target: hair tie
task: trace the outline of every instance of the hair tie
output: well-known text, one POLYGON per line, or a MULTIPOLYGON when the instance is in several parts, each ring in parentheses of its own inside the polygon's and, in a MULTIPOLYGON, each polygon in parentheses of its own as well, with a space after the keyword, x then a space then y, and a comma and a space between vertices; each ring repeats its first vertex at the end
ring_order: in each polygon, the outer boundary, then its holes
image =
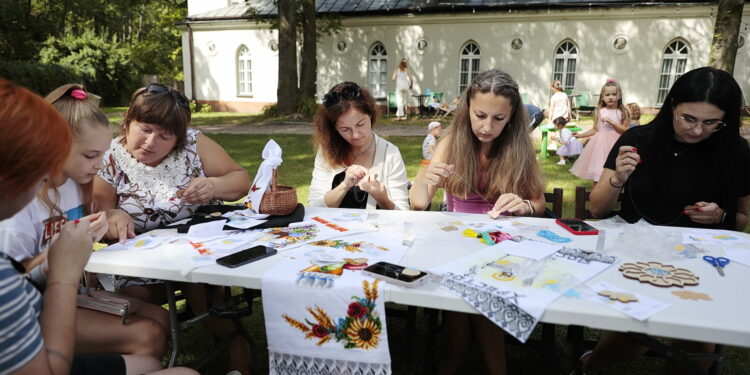
POLYGON ((79 89, 75 89, 70 92, 70 97, 71 97, 78 100, 86 100, 88 96, 88 94, 83 90, 79 89))
POLYGON ((606 83, 610 83, 612 82, 616 83, 617 81, 614 79, 610 78, 606 80, 606 83))

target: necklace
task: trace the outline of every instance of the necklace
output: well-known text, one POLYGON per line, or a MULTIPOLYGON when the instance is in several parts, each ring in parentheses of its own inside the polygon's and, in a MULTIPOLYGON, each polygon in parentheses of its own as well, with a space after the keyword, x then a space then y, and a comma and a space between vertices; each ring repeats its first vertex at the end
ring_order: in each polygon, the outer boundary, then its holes
POLYGON ((371 141, 367 148, 360 152, 352 152, 352 156, 353 155, 355 159, 365 154, 372 148, 375 143, 375 139, 373 135, 371 135, 371 141))

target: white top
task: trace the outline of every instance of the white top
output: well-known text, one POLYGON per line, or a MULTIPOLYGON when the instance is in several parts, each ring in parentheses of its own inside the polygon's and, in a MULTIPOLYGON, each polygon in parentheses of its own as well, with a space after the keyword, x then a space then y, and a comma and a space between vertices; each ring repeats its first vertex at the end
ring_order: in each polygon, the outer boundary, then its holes
POLYGON ((568 96, 563 92, 557 92, 551 96, 550 101, 550 121, 554 121, 555 118, 561 117, 568 118, 570 109, 568 103, 568 96))
MULTIPOLYGON (((390 199, 398 210, 408 210, 409 206, 407 189, 408 181, 405 166, 399 150, 396 146, 374 134, 376 144, 376 148, 373 165, 369 170, 371 174, 378 174, 378 179, 385 187, 390 199)), ((316 156, 312 179, 309 191, 308 205, 314 207, 326 207, 324 199, 325 194, 331 190, 334 176, 345 170, 346 166, 331 167, 325 159, 319 149, 316 156)), ((370 193, 367 203, 367 209, 376 209, 377 202, 370 193)))
POLYGON ((431 160, 432 158, 432 154, 429 149, 430 149, 430 146, 434 146, 436 144, 436 140, 434 136, 430 134, 428 134, 425 138, 422 145, 422 149, 423 159, 426 160, 431 160))
POLYGON ((560 143, 564 145, 571 141, 572 133, 568 128, 564 128, 560 130, 560 143))
POLYGON ((177 197, 177 192, 185 189, 194 178, 206 176, 197 149, 197 138, 200 132, 193 129, 188 129, 184 148, 178 152, 171 152, 159 165, 152 167, 144 164, 135 159, 120 142, 122 137, 118 137, 112 140, 111 147, 104 156, 105 166, 99 172, 99 176, 116 190, 118 202, 117 207, 129 213, 133 220, 136 233, 144 232, 158 227, 162 222, 169 223, 191 216, 201 205, 197 204, 188 204, 177 197))
POLYGON ((410 82, 407 71, 403 71, 399 69, 397 69, 396 78, 396 84, 397 88, 409 88, 410 84, 410 82))
MULTIPOLYGON (((73 180, 69 179, 58 188, 60 199, 58 205, 62 212, 62 216, 57 214, 53 215, 49 207, 37 197, 29 204, 11 218, 0 222, 0 249, 17 261, 21 262, 34 257, 48 249, 54 236, 60 232, 62 227, 67 221, 79 219, 84 216, 84 208, 82 202, 82 195, 79 187, 73 180)), ((49 198, 54 201, 55 195, 50 190, 49 198)))

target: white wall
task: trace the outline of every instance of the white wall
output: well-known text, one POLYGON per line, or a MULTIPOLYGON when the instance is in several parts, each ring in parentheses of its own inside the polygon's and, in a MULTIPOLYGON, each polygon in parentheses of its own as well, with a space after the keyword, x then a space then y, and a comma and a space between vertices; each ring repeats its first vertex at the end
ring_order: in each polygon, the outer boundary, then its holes
MULTIPOLYGON (((484 14, 434 15, 401 15, 397 16, 348 18, 344 20, 342 32, 333 37, 323 37, 318 46, 318 99, 335 83, 346 80, 367 84, 369 50, 377 40, 385 45, 388 56, 388 91, 394 91, 395 85, 390 79, 390 74, 402 57, 406 57, 415 76, 414 94, 428 89, 444 92, 448 100, 458 94, 459 54, 461 48, 469 39, 477 42, 481 49, 481 70, 497 67, 508 72, 518 81, 521 92, 527 93, 531 102, 546 108, 553 71, 554 51, 563 39, 572 39, 580 49, 575 89, 597 95, 607 78, 615 78, 622 84, 625 102, 638 102, 641 106, 652 107, 656 104, 659 75, 663 50, 674 39, 680 37, 689 43, 688 70, 706 64, 713 30, 715 8, 701 6, 688 8, 628 9, 614 9, 547 12, 541 11, 484 14), (617 55, 610 49, 611 39, 619 33, 629 39, 629 51, 617 55), (510 41, 517 37, 524 39, 524 48, 511 54, 510 41), (422 54, 415 48, 418 38, 426 38, 430 47, 422 54), (341 54, 334 46, 342 40, 348 44, 347 50, 341 54)), ((269 43, 277 38, 275 32, 259 29, 253 21, 208 26, 194 25, 195 66, 197 99, 276 102, 277 54, 270 50, 269 43), (235 52, 240 43, 245 43, 253 53, 254 98, 236 98, 235 52), (206 51, 208 41, 213 41, 217 48, 216 56, 210 56, 206 51)), ((735 74, 744 92, 750 91, 750 46, 746 46, 738 53, 735 74)), ((746 9, 741 32, 747 37, 750 9, 746 9)))

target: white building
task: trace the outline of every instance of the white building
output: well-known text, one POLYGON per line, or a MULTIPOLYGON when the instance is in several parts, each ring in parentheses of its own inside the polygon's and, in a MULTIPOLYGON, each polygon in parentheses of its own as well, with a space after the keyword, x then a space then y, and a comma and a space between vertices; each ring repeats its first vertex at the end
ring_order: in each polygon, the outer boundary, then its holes
MULTIPOLYGON (((343 16, 341 32, 332 37, 324 36, 318 45, 317 97, 321 98, 330 87, 341 81, 354 81, 367 86, 377 98, 385 99, 396 87, 390 76, 402 57, 407 58, 415 79, 414 94, 427 91, 443 92, 447 100, 457 96, 476 73, 491 68, 499 68, 510 73, 531 102, 541 107, 547 107, 550 81, 560 79, 566 89, 592 93, 595 101, 605 80, 612 77, 621 83, 625 102, 637 102, 643 107, 659 107, 674 79, 687 70, 706 65, 713 33, 717 5, 699 1, 659 2, 548 0, 513 1, 397 0, 317 0, 318 14, 334 13, 343 16)), ((248 6, 241 0, 188 0, 188 16, 182 26, 186 96, 223 110, 255 112, 276 101, 278 56, 277 32, 246 14, 248 6)), ((739 47, 734 73, 746 97, 750 98, 750 48, 746 42, 750 31, 750 8, 746 6, 742 18, 739 47)), ((276 16, 272 0, 250 0, 250 4, 263 16, 276 16)))

